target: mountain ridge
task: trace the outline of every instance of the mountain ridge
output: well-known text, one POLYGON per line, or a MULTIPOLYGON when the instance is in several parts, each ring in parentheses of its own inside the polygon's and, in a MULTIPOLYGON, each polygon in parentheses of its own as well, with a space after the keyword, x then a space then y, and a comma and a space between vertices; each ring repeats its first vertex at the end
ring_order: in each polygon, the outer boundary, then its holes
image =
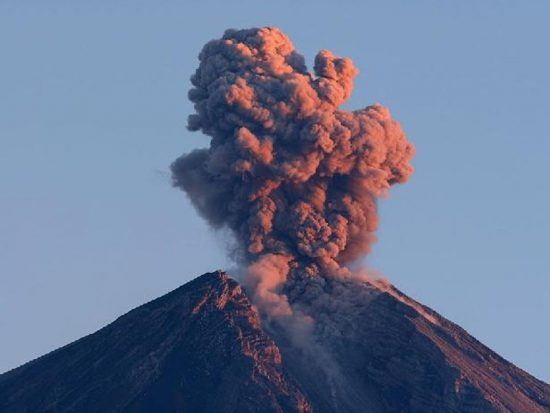
POLYGON ((391 286, 382 287, 367 283, 348 285, 336 281, 311 295, 317 317, 314 330, 306 343, 297 344, 284 326, 263 322, 241 286, 222 270, 205 274, 164 295, 132 310, 96 332, 10 371, 0 375, 0 412, 204 412, 426 412, 550 412, 550 386, 526 373, 487 348, 461 328, 391 286), (340 298, 326 301, 326 297, 348 296, 357 298, 339 310, 340 298))

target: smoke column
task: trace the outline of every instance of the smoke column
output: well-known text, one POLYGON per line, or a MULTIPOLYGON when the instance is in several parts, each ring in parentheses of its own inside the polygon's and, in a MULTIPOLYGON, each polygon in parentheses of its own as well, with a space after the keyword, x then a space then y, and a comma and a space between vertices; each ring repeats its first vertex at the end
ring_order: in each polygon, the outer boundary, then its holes
POLYGON ((289 38, 277 28, 267 27, 244 30, 227 30, 221 39, 209 41, 199 55, 200 64, 191 80, 193 87, 188 93, 196 112, 188 117, 188 129, 210 136, 210 147, 182 155, 172 164, 173 184, 185 191, 200 214, 215 228, 228 227, 234 234, 238 243, 237 259, 248 268, 247 282, 254 292, 256 301, 268 314, 283 315, 292 313, 286 294, 295 285, 309 279, 346 277, 348 264, 369 252, 378 224, 376 200, 394 184, 406 182, 413 170, 410 161, 414 154, 414 147, 407 140, 399 124, 392 119, 388 109, 378 104, 352 111, 338 109, 352 94, 354 78, 358 72, 350 59, 337 57, 327 50, 320 51, 315 58, 313 74, 307 70, 302 56, 296 52, 289 38))

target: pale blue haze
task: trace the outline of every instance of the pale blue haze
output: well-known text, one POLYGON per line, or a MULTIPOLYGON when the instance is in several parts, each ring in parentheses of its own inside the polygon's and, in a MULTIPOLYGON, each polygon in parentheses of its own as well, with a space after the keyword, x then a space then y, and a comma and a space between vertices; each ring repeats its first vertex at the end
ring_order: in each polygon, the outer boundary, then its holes
POLYGON ((185 96, 201 45, 230 27, 280 25, 310 62, 321 47, 352 58, 361 71, 349 108, 379 102, 389 106, 417 147, 416 172, 409 184, 398 188, 380 206, 382 221, 378 243, 367 262, 387 275, 401 289, 450 318, 503 356, 542 379, 550 380, 550 164, 549 160, 550 72, 550 2, 464 1, 371 2, 367 1, 237 1, 0 1, 0 373, 91 332, 135 306, 160 295, 206 271, 229 266, 222 237, 212 233, 191 208, 183 193, 169 187, 169 164, 181 153, 208 142, 205 137, 185 131, 185 121, 192 108, 185 96))

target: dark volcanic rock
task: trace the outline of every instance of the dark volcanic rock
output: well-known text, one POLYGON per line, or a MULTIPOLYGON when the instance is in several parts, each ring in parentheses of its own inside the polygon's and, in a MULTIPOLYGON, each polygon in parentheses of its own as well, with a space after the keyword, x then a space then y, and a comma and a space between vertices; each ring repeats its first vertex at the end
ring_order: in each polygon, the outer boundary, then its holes
POLYGON ((279 350, 261 329, 258 317, 238 284, 220 271, 204 275, 162 297, 135 309, 99 331, 0 376, 0 413, 83 412, 309 412, 308 405, 304 397, 283 374, 279 350))
POLYGON ((235 412, 314 412, 318 413, 341 412, 510 412, 527 413, 550 412, 550 386, 534 378, 497 355, 457 326, 393 288, 379 288, 367 283, 350 287, 352 300, 340 301, 347 287, 340 282, 328 283, 307 301, 316 305, 302 307, 316 319, 313 333, 297 338, 294 330, 275 325, 261 327, 258 316, 239 285, 221 271, 204 275, 162 297, 132 311, 95 333, 0 376, 0 413, 79 412, 235 412))
MULTIPOLYGON (((278 330, 272 332, 282 353, 284 362, 306 396, 315 412, 466 412, 470 413, 499 412, 537 413, 550 412, 550 386, 528 374, 502 358, 472 337, 465 330, 411 299, 393 287, 386 286, 381 290, 368 283, 360 285, 353 283, 345 297, 351 295, 363 298, 357 301, 350 300, 345 306, 336 307, 330 302, 313 306, 314 311, 307 311, 317 320, 314 346, 298 346, 290 344, 278 330)), ((326 282, 322 295, 332 297, 334 288, 342 289, 342 282, 326 282)), ((307 301, 316 301, 310 294, 307 301)))

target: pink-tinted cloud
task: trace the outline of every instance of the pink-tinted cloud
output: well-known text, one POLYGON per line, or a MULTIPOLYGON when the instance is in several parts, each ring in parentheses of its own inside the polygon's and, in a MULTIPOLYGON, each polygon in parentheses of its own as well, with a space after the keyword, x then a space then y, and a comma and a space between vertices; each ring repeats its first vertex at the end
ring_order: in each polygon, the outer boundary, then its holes
POLYGON ((358 72, 350 59, 338 57, 325 49, 316 55, 313 74, 307 70, 302 56, 296 52, 289 38, 277 28, 266 27, 246 30, 227 30, 222 38, 208 42, 199 55, 200 65, 191 79, 193 87, 188 94, 196 109, 188 121, 188 129, 201 131, 210 138, 210 146, 181 156, 172 166, 174 184, 186 192, 199 212, 214 227, 229 227, 240 244, 240 260, 250 266, 249 277, 260 299, 273 311, 284 313, 288 304, 280 295, 285 286, 297 280, 310 277, 332 277, 347 273, 347 264, 367 253, 375 237, 378 221, 376 200, 394 184, 406 182, 413 170, 410 161, 414 154, 414 147, 407 140, 399 124, 391 118, 389 110, 379 104, 352 111, 338 109, 352 94, 354 78, 358 72))

